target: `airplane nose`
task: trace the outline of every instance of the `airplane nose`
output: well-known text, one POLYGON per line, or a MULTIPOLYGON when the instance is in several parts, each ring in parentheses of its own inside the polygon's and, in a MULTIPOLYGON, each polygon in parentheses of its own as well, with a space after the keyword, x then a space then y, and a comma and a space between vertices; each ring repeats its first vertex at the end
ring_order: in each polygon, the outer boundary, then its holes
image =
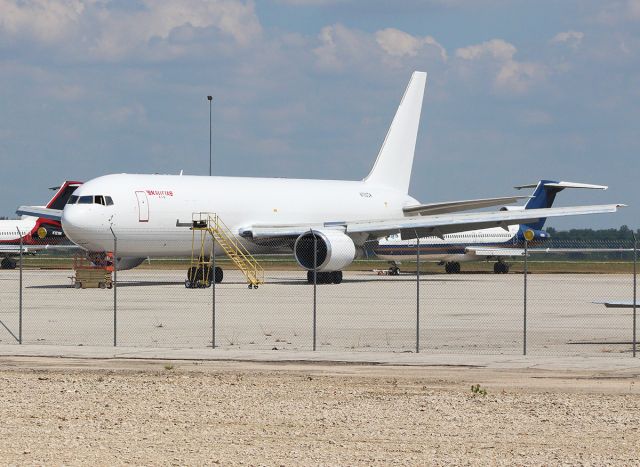
POLYGON ((61 219, 61 224, 66 237, 74 243, 81 246, 86 246, 88 242, 87 235, 89 228, 86 219, 86 213, 74 206, 73 206, 63 208, 61 219))
POLYGON ((63 230, 68 239, 77 245, 90 251, 112 251, 114 239, 112 233, 102 212, 94 210, 92 206, 76 205, 67 205, 63 210, 61 218, 61 222, 63 230))
POLYGON ((78 231, 78 223, 79 219, 77 214, 72 213, 68 207, 65 207, 62 212, 61 221, 62 228, 65 235, 68 239, 75 243, 79 240, 77 235, 78 231))

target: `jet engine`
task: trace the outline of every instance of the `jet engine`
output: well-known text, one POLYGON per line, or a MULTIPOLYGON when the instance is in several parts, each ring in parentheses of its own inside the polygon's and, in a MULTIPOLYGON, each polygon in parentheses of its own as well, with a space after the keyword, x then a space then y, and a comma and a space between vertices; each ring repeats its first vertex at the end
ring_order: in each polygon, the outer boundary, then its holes
POLYGON ((317 271, 340 271, 351 263, 356 258, 356 248, 352 239, 341 231, 335 230, 314 230, 300 235, 297 239, 294 246, 294 253, 296 260, 300 266, 307 270, 313 270, 314 266, 314 235, 316 238, 317 251, 316 258, 317 271))

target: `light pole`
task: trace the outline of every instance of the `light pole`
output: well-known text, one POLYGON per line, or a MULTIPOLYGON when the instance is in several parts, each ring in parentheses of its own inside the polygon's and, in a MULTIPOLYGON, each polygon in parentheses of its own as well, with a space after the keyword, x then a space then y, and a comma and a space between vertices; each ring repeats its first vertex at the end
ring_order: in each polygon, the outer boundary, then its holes
POLYGON ((210 127, 209 142, 209 176, 213 175, 212 174, 212 96, 208 94, 207 98, 209 102, 209 118, 210 127))

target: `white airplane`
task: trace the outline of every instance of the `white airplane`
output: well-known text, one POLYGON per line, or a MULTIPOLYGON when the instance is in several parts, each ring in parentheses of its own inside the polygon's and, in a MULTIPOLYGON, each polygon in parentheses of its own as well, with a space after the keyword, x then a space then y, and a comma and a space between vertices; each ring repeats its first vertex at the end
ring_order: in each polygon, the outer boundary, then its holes
MULTIPOLYGON (((371 172, 362 181, 341 181, 204 176, 113 174, 90 180, 80 187, 61 213, 50 213, 61 219, 64 232, 73 242, 92 252, 112 251, 114 243, 111 228, 117 237, 117 268, 135 267, 150 256, 176 257, 192 255, 192 232, 181 225, 191 225, 194 213, 216 213, 229 228, 235 238, 246 246, 250 253, 292 252, 299 265, 308 271, 307 278, 312 281, 315 255, 319 282, 339 283, 342 279, 342 270, 363 252, 364 242, 397 233, 404 239, 500 226, 506 229, 513 224, 534 222, 539 219, 560 216, 616 212, 618 204, 497 212, 457 213, 452 212, 513 202, 521 197, 496 198, 422 205, 408 192, 427 73, 414 71, 371 172), (317 240, 316 256, 313 249, 314 236, 317 240)), ((215 281, 222 280, 222 270, 215 269, 215 281)), ((223 254, 220 244, 216 244, 215 255, 223 254)))
MULTIPOLYGON (((41 217, 28 215, 23 215, 20 219, 10 220, 0 220, 0 254, 1 259, 0 264, 1 269, 15 269, 17 263, 14 257, 19 256, 21 248, 20 244, 22 238, 22 254, 31 254, 44 249, 48 249, 64 240, 64 234, 59 221, 41 217)), ((81 185, 82 182, 66 181, 59 187, 53 187, 52 190, 56 190, 55 194, 43 209, 48 210, 62 209, 76 188, 81 185)))
MULTIPOLYGON (((444 266, 447 273, 460 273, 460 262, 485 260, 495 260, 493 273, 509 273, 509 264, 504 260, 524 255, 525 232, 530 232, 531 237, 528 241, 528 246, 534 248, 551 239, 549 232, 542 230, 547 219, 543 218, 533 223, 509 226, 507 230, 498 227, 447 234, 440 237, 436 236, 419 238, 421 261, 435 261, 444 266)), ((562 181, 542 180, 536 184, 517 186, 516 189, 535 188, 533 194, 524 206, 502 207, 501 210, 526 210, 552 207, 556 194, 565 189, 591 189, 606 190, 607 186, 562 181)), ((399 275, 399 263, 404 260, 415 260, 419 246, 417 240, 403 240, 396 234, 376 242, 371 249, 376 256, 392 263, 389 269, 391 275, 399 275)), ((551 249, 529 249, 530 253, 542 252, 549 253, 551 249)))

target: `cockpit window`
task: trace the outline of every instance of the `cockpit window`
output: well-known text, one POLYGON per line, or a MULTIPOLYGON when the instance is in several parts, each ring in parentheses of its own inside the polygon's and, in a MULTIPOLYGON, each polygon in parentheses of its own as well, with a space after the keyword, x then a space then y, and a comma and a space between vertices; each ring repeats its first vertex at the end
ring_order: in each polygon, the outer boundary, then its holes
POLYGON ((97 204, 105 206, 110 206, 114 204, 112 198, 109 196, 102 195, 80 196, 71 195, 67 204, 97 204))

